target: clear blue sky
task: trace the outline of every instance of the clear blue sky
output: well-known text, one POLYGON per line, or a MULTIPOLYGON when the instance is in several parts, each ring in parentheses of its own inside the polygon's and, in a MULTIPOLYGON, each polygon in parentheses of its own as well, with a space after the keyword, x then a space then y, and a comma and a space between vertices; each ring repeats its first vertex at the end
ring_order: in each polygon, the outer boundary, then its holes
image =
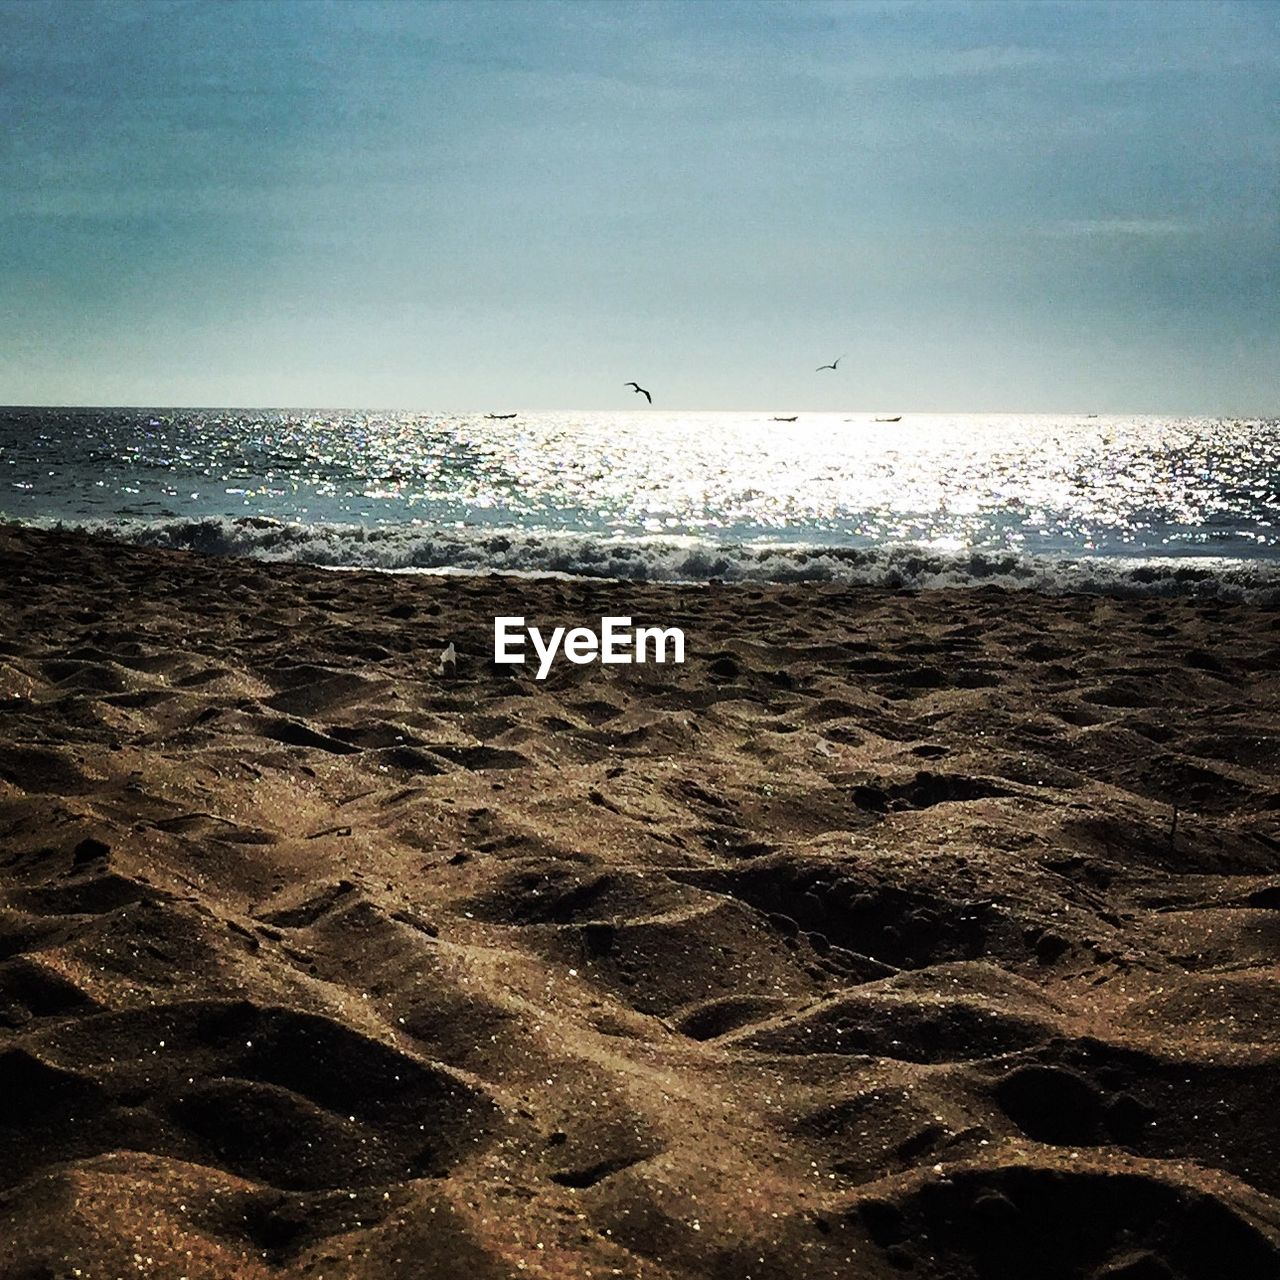
POLYGON ((667 408, 862 408, 1280 413, 1280 3, 669 3, 447 2, 262 3, 0 0, 0 403, 197 404, 509 409, 636 407, 622 383, 635 377, 667 408), (843 354, 837 375, 812 369, 843 354))

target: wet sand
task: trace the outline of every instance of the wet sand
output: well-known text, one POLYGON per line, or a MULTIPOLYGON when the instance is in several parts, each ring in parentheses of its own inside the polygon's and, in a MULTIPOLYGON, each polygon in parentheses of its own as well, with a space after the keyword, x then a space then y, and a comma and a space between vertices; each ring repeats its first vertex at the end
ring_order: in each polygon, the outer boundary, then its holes
POLYGON ((1218 603, 971 591, 912 594, 816 587, 647 587, 607 583, 394 577, 218 560, 0 527, 0 1234, 4 1280, 44 1277, 658 1277, 1216 1280, 1280 1276, 1280 611, 1218 603), (540 623, 594 623, 606 612, 687 629, 685 666, 555 667, 547 682, 491 662, 493 616, 518 612, 540 623), (456 675, 437 670, 447 642, 459 652, 456 675))

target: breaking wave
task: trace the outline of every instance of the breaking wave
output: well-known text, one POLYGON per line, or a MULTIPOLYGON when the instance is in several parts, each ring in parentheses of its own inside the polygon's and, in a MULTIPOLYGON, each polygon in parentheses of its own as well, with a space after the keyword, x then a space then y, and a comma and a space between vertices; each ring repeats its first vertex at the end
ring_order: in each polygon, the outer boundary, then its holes
POLYGON ((37 522, 106 535, 134 544, 267 561, 398 572, 442 572, 569 575, 643 582, 822 583, 916 589, 992 586, 1048 592, 1180 595, 1280 603, 1280 563, 1217 557, 1028 556, 1006 551, 944 551, 903 544, 858 547, 771 542, 728 543, 682 537, 631 537, 507 528, 447 528, 406 525, 382 527, 330 523, 300 524, 261 518, 208 517, 192 519, 37 522))

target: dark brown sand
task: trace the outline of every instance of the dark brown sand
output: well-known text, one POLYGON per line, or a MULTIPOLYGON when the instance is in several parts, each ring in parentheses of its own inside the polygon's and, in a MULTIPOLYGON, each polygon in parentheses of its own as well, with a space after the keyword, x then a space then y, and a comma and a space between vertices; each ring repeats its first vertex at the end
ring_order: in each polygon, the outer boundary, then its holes
POLYGON ((611 584, 381 577, 199 558, 0 528, 0 1277, 23 1277, 650 1277, 1259 1280, 1280 1276, 1280 779, 1280 613, 1223 604, 975 592, 633 587, 611 584), (595 622, 603 612, 688 628, 685 667, 556 667, 547 683, 490 662, 493 615, 522 612, 543 622, 595 622), (447 641, 461 653, 455 678, 436 673, 447 641))

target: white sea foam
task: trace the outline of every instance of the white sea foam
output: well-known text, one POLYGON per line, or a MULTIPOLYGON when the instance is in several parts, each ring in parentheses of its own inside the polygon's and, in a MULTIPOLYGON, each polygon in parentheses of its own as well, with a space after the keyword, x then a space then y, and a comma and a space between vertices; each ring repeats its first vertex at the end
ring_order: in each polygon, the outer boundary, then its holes
POLYGON ((825 583, 915 589, 988 586, 1059 593, 1076 591, 1125 595, 1181 595, 1280 603, 1280 562, 1212 557, 1030 556, 1001 551, 943 551, 901 544, 860 547, 775 542, 723 543, 686 537, 613 537, 574 532, 542 532, 518 529, 287 523, 263 518, 210 517, 198 519, 118 520, 59 523, 141 545, 335 568, 399 572, 549 574, 643 582, 825 583))

